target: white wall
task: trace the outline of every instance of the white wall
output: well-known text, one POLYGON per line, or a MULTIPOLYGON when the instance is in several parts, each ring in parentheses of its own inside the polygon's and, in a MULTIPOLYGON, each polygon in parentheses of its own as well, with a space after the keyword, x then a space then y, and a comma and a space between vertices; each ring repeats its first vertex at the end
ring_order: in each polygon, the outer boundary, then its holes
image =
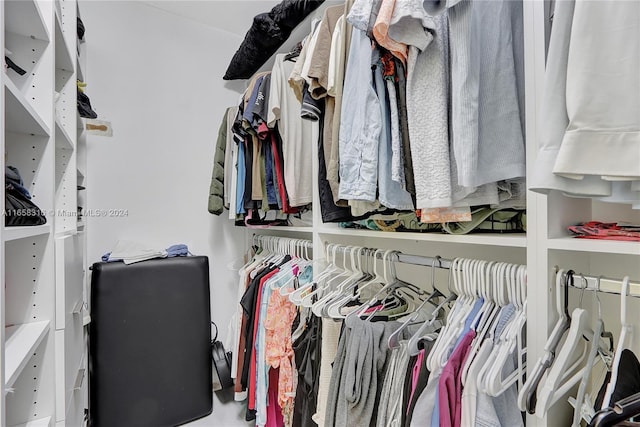
MULTIPOLYGON (((87 93, 101 119, 111 121, 115 132, 112 138, 91 136, 88 143, 87 209, 128 209, 128 216, 123 218, 87 218, 89 259, 91 263, 113 247, 117 239, 124 238, 162 247, 175 243, 186 243, 194 254, 208 255, 211 268, 212 319, 219 325, 222 339, 226 334, 226 327, 235 305, 229 302, 236 300, 236 274, 228 268, 230 264, 242 264, 237 255, 244 251, 244 232, 233 227, 228 219, 211 215, 206 211, 217 130, 226 106, 234 104, 244 86, 243 82, 224 84, 221 78, 232 55, 243 37, 183 18, 140 2, 100 1, 84 1, 79 5, 86 29, 87 51, 87 93)), ((223 404, 215 399, 213 416, 197 425, 224 426, 244 425, 242 407, 236 403, 223 404)))

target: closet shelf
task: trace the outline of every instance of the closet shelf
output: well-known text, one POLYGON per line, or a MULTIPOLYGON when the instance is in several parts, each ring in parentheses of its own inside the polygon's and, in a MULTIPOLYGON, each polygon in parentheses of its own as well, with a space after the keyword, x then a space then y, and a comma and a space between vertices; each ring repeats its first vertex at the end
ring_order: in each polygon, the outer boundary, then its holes
MULTIPOLYGON (((2 78, 5 89, 5 112, 6 110, 5 122, 6 130, 17 133, 22 133, 46 136, 50 136, 50 129, 44 121, 13 82, 3 74, 2 78)), ((23 3, 21 2, 7 2, 10 3, 23 3)))
POLYGON ((23 369, 26 365, 31 357, 33 352, 42 341, 49 331, 49 321, 41 321, 39 322, 27 323, 5 328, 5 385, 8 389, 13 385, 23 369))
POLYGON ((73 150, 74 148, 73 142, 70 136, 58 119, 56 119, 55 128, 55 143, 56 149, 67 150, 73 150))
POLYGON ((397 240, 408 240, 430 242, 462 244, 468 244, 503 247, 517 247, 522 248, 526 247, 526 236, 524 233, 508 234, 482 234, 454 235, 439 233, 384 232, 384 231, 354 229, 342 228, 333 228, 325 226, 320 228, 318 231, 320 235, 334 235, 369 238, 375 238, 397 240))
POLYGON ((575 251, 579 252, 600 253, 606 253, 628 255, 640 255, 640 242, 619 241, 609 240, 581 239, 570 237, 548 239, 548 248, 554 250, 575 251))
POLYGON ((73 57, 69 49, 69 45, 66 40, 64 35, 63 24, 59 15, 57 7, 55 9, 56 13, 55 26, 55 68, 59 70, 63 70, 72 74, 74 70, 73 63, 73 57))
POLYGON ((6 31, 28 37, 33 37, 40 40, 49 41, 49 34, 44 20, 36 0, 24 0, 20 1, 8 1, 4 2, 4 23, 6 31))
POLYGON ((25 423, 13 426, 11 427, 49 427, 51 424, 51 417, 45 417, 47 418, 42 418, 29 421, 25 423))
POLYGON ((274 232, 281 233, 279 232, 290 233, 309 233, 309 234, 313 232, 313 227, 307 227, 285 226, 277 226, 264 229, 247 229, 253 233, 270 232, 274 232))
POLYGON ((49 234, 51 230, 51 224, 43 224, 45 225, 33 226, 9 227, 4 227, 3 234, 3 241, 5 242, 27 238, 32 237, 49 234))

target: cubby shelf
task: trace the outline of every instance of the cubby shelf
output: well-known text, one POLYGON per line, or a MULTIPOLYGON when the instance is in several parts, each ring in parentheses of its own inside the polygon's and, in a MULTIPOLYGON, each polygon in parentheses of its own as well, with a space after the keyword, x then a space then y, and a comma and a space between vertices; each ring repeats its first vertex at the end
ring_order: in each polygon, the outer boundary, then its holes
POLYGON ((74 56, 69 49, 69 45, 65 39, 62 21, 56 8, 55 31, 55 42, 56 46, 55 53, 55 65, 56 69, 65 71, 69 73, 69 75, 73 74, 74 69, 73 60, 74 56))
POLYGON ((51 230, 51 224, 43 224, 45 225, 33 226, 5 227, 2 233, 3 239, 5 242, 38 236, 42 235, 49 234, 51 230))
POLYGON ((36 111, 13 82, 7 77, 3 75, 2 78, 5 90, 5 129, 10 132, 31 134, 45 136, 50 136, 50 129, 42 118, 36 111))
POLYGON ((49 331, 50 321, 41 321, 37 322, 29 323, 6 327, 5 332, 5 387, 11 387, 14 383, 28 362, 33 352, 42 341, 49 331))
POLYGON ((48 30, 39 7, 36 0, 23 0, 19 1, 8 1, 4 2, 5 27, 5 31, 46 41, 50 41, 48 30))

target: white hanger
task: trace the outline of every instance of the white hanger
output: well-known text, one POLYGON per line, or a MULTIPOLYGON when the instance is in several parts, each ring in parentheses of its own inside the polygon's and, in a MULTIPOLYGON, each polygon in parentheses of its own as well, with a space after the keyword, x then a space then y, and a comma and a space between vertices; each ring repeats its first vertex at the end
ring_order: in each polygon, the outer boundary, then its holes
MULTIPOLYGON (((418 318, 423 308, 434 299, 444 295, 435 288, 435 275, 436 261, 441 267, 440 256, 436 256, 432 261, 431 270, 431 288, 432 294, 419 305, 413 313, 404 321, 402 325, 391 334, 388 341, 388 347, 392 349, 400 347, 400 337, 405 329, 411 324, 413 324, 418 318)), ((412 348, 409 344, 409 354, 411 355, 412 348)), ((449 293, 455 297, 455 295, 449 288, 449 293)), ((424 333, 418 330, 415 335, 424 333)), ((438 308, 439 311, 442 308, 438 308)))
POLYGON ((289 294, 289 300, 298 306, 302 305, 302 299, 312 288, 316 283, 319 288, 324 279, 339 271, 340 271, 336 263, 336 254, 338 245, 334 244, 328 244, 326 248, 326 259, 330 260, 329 266, 315 278, 315 280, 301 287, 295 291, 289 294))
POLYGON ((508 325, 504 329, 497 344, 492 351, 492 356, 487 364, 490 368, 483 379, 483 389, 489 396, 499 396, 517 382, 522 386, 522 379, 526 370, 526 364, 523 360, 527 350, 524 346, 524 337, 526 321, 526 302, 521 293, 522 287, 521 283, 525 280, 525 266, 512 265, 507 269, 508 277, 508 288, 510 295, 510 302, 516 307, 516 311, 508 325), (508 374, 503 378, 503 371, 507 361, 515 351, 517 356, 517 364, 513 371, 508 374))
POLYGON ((633 325, 629 323, 627 315, 628 310, 629 276, 625 276, 621 288, 621 309, 621 332, 616 350, 611 374, 611 378, 606 390, 605 396, 602 405, 603 409, 612 405, 611 398, 616 386, 620 362, 621 357, 623 350, 630 347, 632 343, 633 333, 633 325))
POLYGON ((566 312, 565 308, 567 303, 566 298, 568 290, 567 288, 568 284, 562 281, 572 279, 573 271, 565 272, 561 269, 556 275, 556 310, 558 315, 558 319, 544 347, 544 354, 538 359, 524 385, 520 390, 518 397, 518 405, 521 411, 526 411, 532 415, 535 411, 536 400, 538 387, 546 370, 551 366, 555 357, 555 353, 565 332, 569 329, 570 323, 570 319, 566 312))
POLYGON ((346 274, 342 274, 331 279, 327 284, 326 288, 331 290, 323 295, 321 299, 312 304, 312 311, 317 316, 328 316, 326 309, 328 304, 335 302, 338 299, 344 298, 346 290, 351 288, 366 275, 362 268, 361 262, 363 253, 365 252, 365 248, 361 247, 348 247, 350 263, 348 268, 345 267, 346 274), (336 285, 330 285, 333 283, 339 283, 336 285))
POLYGON ((583 370, 579 368, 585 360, 587 355, 587 349, 583 335, 589 336, 589 315, 584 309, 576 308, 573 312, 571 318, 571 324, 564 343, 553 363, 544 382, 539 389, 535 412, 538 417, 544 417, 551 406, 570 391, 569 390, 575 386, 583 375, 583 370), (580 355, 576 358, 576 354, 580 355))
MULTIPOLYGON (((604 323, 602 319, 601 304, 598 294, 599 288, 599 278, 596 282, 596 290, 595 294, 597 301, 598 317, 594 331, 594 338, 591 342, 589 352, 586 363, 583 376, 580 383, 576 397, 573 402, 574 412, 572 427, 581 427, 583 416, 583 410, 587 402, 585 401, 586 391, 590 381, 593 368, 600 359, 598 355, 600 344, 600 337, 604 330, 604 323)), ((583 290, 587 287, 587 282, 582 276, 583 290)), ((590 412, 595 412, 592 407, 590 412)))
MULTIPOLYGON (((482 272, 483 278, 482 277, 483 296, 485 299, 485 311, 486 315, 482 317, 481 322, 476 328, 477 334, 474 340, 468 356, 462 368, 461 375, 462 384, 465 385, 468 377, 469 370, 479 352, 482 345, 486 337, 489 333, 494 323, 500 312, 500 306, 497 300, 498 295, 496 287, 498 282, 496 276, 497 266, 502 263, 489 262, 484 265, 482 272)), ((472 380, 476 380, 474 377, 472 380)))
POLYGON ((475 303, 476 299, 469 289, 468 283, 470 272, 470 267, 474 260, 462 259, 456 264, 461 266, 453 271, 454 283, 454 287, 458 289, 460 293, 455 305, 447 319, 447 324, 444 330, 439 334, 435 344, 429 355, 427 363, 431 372, 441 368, 445 365, 452 349, 463 331, 466 320, 475 303))

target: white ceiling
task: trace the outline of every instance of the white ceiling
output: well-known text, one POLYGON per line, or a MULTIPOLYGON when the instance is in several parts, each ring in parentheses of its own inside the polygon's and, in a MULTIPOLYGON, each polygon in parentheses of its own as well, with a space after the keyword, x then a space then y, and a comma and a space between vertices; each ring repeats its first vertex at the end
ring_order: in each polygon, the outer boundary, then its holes
POLYGON ((182 17, 189 19, 236 34, 243 37, 250 26, 255 15, 263 12, 267 12, 275 5, 280 2, 276 0, 238 0, 234 1, 226 0, 152 0, 143 2, 152 6, 182 17))

